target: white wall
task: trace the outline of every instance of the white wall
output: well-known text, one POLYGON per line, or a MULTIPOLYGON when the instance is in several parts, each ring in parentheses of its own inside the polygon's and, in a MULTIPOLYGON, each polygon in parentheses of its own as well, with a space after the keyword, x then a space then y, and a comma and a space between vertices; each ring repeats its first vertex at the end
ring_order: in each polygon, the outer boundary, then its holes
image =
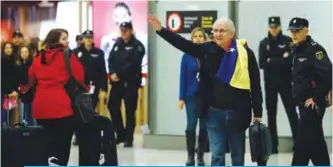
MULTIPOLYGON (((332 34, 332 1, 304 1, 300 2, 292 1, 288 2, 284 1, 239 1, 238 20, 238 37, 247 39, 250 47, 254 50, 256 55, 258 54, 258 48, 260 40, 266 36, 268 31, 268 16, 280 16, 281 19, 283 34, 290 35, 286 30, 292 17, 304 17, 308 19, 310 24, 309 27, 311 36, 326 49, 331 58, 332 54, 332 37, 329 35, 332 34)), ((279 99, 277 120, 278 124, 278 130, 279 136, 291 136, 291 133, 288 120, 284 109, 280 99, 279 99)), ((328 111, 324 119, 324 132, 326 136, 332 136, 332 116, 328 111)), ((264 116, 265 114, 264 121, 266 122, 266 117, 267 113, 265 109, 264 116)))
MULTIPOLYGON (((179 77, 181 57, 183 53, 176 49, 159 37, 158 38, 154 32, 149 34, 150 46, 149 55, 151 55, 149 59, 150 86, 149 90, 150 92, 149 103, 153 103, 150 108, 151 116, 150 118, 153 123, 153 129, 155 134, 183 135, 186 127, 186 110, 180 111, 177 106, 179 94, 179 77)), ((218 17, 224 16, 228 16, 228 1, 211 1, 207 2, 199 1, 159 1, 155 10, 157 11, 156 15, 161 19, 163 25, 165 26, 166 18, 166 11, 175 10, 218 10, 218 17)), ((189 38, 191 34, 185 34, 185 38, 189 38)))

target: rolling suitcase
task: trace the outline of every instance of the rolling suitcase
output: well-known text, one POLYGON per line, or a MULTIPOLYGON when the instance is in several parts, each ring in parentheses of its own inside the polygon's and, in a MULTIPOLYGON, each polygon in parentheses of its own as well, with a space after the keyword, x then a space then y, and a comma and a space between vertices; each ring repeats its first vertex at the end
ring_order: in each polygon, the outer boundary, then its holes
POLYGON ((91 122, 81 125, 80 129, 77 132, 77 137, 79 140, 79 166, 117 166, 118 164, 117 149, 116 145, 115 134, 112 122, 110 119, 103 116, 95 115, 91 122))
POLYGON ((47 142, 45 133, 43 128, 39 126, 26 126, 20 123, 15 124, 12 126, 10 126, 9 111, 7 111, 7 126, 1 129, 1 167, 12 167, 35 166, 48 166, 48 159, 46 147, 47 142))
POLYGON ((261 123, 255 123, 251 125, 249 129, 249 138, 250 144, 251 156, 252 162, 258 162, 267 161, 269 158, 272 152, 272 147, 271 136, 269 130, 267 126, 261 123))
POLYGON ((101 144, 100 151, 101 155, 99 164, 102 166, 118 166, 117 145, 115 137, 115 133, 112 121, 108 118, 102 116, 96 115, 95 118, 97 125, 100 129, 101 135, 101 144))

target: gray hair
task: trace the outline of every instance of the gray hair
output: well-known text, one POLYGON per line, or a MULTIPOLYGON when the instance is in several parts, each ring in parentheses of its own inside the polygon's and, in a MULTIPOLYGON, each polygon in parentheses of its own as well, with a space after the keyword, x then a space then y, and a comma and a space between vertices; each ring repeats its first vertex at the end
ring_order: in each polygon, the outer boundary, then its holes
POLYGON ((217 24, 225 24, 227 26, 228 30, 229 30, 235 33, 236 29, 235 28, 234 22, 230 19, 225 17, 220 17, 222 18, 218 18, 215 22, 214 21, 213 28, 215 28, 217 24))

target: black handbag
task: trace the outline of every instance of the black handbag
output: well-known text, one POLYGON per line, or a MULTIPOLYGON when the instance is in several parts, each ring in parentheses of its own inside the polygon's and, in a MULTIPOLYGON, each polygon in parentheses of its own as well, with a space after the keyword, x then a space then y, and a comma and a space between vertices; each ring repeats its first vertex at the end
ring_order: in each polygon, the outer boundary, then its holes
POLYGON ((65 50, 64 51, 64 58, 67 72, 68 72, 70 78, 68 82, 65 87, 70 97, 71 98, 74 115, 78 117, 80 121, 84 122, 82 123, 87 123, 91 121, 96 113, 94 109, 92 100, 91 95, 85 92, 84 90, 84 86, 80 83, 73 77, 71 68, 70 63, 70 58, 71 54, 69 50, 67 49, 65 50))
POLYGON ((250 144, 251 156, 252 162, 258 162, 267 161, 269 158, 272 152, 272 144, 270 132, 267 126, 261 123, 257 122, 256 122, 250 126, 249 129, 249 138, 250 144))

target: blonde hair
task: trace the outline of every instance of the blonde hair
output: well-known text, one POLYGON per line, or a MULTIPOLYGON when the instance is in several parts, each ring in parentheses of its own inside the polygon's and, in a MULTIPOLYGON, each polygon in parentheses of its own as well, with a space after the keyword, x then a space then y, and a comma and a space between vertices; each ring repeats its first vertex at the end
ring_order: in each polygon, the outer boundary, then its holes
POLYGON ((205 32, 204 29, 200 28, 201 27, 198 27, 194 28, 191 32, 191 40, 193 40, 193 37, 195 33, 199 31, 202 32, 203 36, 205 41, 207 41, 207 37, 205 32))

